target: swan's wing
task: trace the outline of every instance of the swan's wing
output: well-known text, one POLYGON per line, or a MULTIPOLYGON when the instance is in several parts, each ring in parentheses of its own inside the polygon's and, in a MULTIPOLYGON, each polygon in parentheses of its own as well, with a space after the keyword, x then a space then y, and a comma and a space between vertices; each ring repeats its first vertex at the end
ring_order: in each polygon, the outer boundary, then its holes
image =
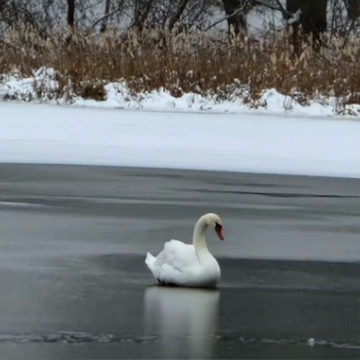
POLYGON ((164 248, 157 257, 157 262, 159 266, 165 265, 170 266, 175 269, 181 271, 185 268, 199 264, 198 263, 198 259, 195 250, 194 246, 191 244, 186 244, 178 240, 172 239, 164 244, 164 248))
POLYGON ((177 240, 170 240, 164 244, 163 250, 155 257, 148 253, 146 257, 145 262, 157 280, 161 283, 186 284, 193 275, 194 269, 198 269, 199 262, 193 245, 186 244, 177 240))

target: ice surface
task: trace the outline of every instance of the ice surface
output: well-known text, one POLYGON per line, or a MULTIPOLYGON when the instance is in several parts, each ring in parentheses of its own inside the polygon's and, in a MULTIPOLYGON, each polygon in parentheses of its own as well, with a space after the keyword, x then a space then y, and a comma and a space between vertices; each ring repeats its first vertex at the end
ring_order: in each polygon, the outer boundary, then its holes
POLYGON ((18 103, 0 103, 0 162, 75 164, 105 165, 232 171, 241 172, 270 173, 354 177, 360 177, 360 121, 342 118, 298 117, 291 115, 262 114, 250 113, 244 110, 240 113, 209 113, 144 111, 41 105, 18 103))

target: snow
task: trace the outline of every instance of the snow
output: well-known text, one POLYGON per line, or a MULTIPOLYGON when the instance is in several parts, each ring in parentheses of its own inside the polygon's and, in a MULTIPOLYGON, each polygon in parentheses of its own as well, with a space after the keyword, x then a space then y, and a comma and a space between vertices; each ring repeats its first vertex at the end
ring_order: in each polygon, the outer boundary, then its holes
POLYGON ((342 117, 313 117, 297 116, 290 114, 280 115, 269 112, 265 114, 244 110, 234 113, 162 111, 111 109, 2 102, 0 106, 0 162, 105 165, 230 171, 245 172, 292 174, 350 177, 360 178, 360 121, 342 117))
POLYGON ((229 112, 241 114, 245 111, 251 111, 258 114, 262 113, 285 114, 329 117, 340 113, 344 115, 360 116, 360 104, 347 104, 346 98, 338 99, 331 97, 318 96, 303 106, 294 97, 281 94, 275 89, 266 89, 257 101, 249 101, 249 90, 237 80, 230 84, 226 94, 220 95, 215 93, 213 94, 201 95, 193 93, 186 93, 179 97, 174 97, 167 91, 163 89, 154 90, 149 92, 135 93, 128 87, 125 81, 112 82, 105 85, 106 97, 105 101, 86 100, 74 94, 70 82, 67 87, 67 94, 60 98, 58 94, 60 90, 59 81, 61 75, 52 68, 42 67, 33 72, 33 76, 25 78, 17 71, 0 75, 0 100, 9 100, 44 103, 108 108, 140 109, 154 111, 188 111, 224 113, 229 112))

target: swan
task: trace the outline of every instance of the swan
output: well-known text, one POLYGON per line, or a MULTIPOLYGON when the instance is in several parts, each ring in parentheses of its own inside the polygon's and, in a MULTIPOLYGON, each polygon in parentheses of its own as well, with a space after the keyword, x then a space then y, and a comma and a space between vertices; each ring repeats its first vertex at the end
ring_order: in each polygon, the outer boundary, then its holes
POLYGON ((200 217, 195 225, 193 233, 193 244, 186 244, 178 240, 173 239, 165 243, 162 251, 155 257, 148 252, 146 255, 145 262, 151 272, 157 281, 159 285, 170 285, 194 287, 215 287, 219 281, 221 274, 219 265, 217 261, 208 249, 206 241, 206 231, 209 226, 214 227, 217 234, 221 240, 224 240, 223 222, 219 216, 213 213, 209 213, 200 217))

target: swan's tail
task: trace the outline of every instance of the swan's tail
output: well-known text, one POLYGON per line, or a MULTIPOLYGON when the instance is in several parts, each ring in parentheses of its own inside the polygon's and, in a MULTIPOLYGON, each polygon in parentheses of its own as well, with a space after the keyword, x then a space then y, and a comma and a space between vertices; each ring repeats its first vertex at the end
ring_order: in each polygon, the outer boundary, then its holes
POLYGON ((146 255, 145 262, 146 264, 150 269, 153 265, 154 267, 154 264, 156 260, 156 259, 151 253, 147 252, 146 255))
POLYGON ((147 252, 145 260, 145 262, 151 272, 156 279, 158 279, 159 273, 159 269, 156 263, 157 263, 157 259, 151 253, 147 252))

